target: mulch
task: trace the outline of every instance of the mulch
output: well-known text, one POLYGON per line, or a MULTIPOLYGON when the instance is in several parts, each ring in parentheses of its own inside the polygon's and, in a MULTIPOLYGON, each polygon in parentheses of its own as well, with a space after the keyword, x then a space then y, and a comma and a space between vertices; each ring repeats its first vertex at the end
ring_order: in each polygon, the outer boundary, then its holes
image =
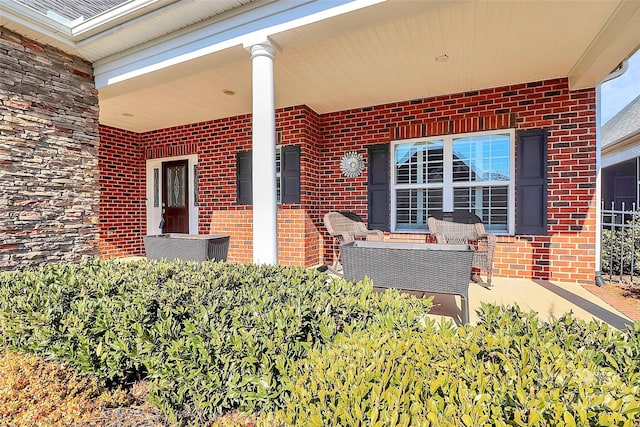
POLYGON ((640 284, 636 284, 613 281, 605 281, 604 286, 600 287, 595 285, 585 285, 585 288, 608 304, 616 309, 633 321, 640 321, 640 284))
POLYGON ((78 427, 166 427, 170 425, 162 415, 158 409, 149 404, 145 404, 141 406, 118 407, 116 408, 108 408, 98 411, 90 422, 83 424, 78 427))

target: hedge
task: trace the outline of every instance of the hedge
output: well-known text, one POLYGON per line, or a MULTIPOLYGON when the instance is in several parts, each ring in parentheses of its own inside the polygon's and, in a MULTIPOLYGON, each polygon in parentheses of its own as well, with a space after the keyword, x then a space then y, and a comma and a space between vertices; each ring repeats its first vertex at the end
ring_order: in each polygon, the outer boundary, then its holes
POLYGON ((541 322, 535 313, 523 313, 516 307, 481 306, 479 324, 456 327, 449 321, 437 325, 425 316, 432 302, 393 291, 375 293, 370 282, 352 283, 297 268, 213 263, 87 261, 76 265, 60 265, 0 274, 0 327, 5 347, 57 358, 115 385, 146 378, 153 383, 153 399, 175 425, 206 425, 220 414, 238 410, 254 414, 259 426, 329 426, 490 426, 549 426, 553 425, 624 426, 640 425, 640 321, 627 331, 617 331, 601 323, 579 321, 569 314, 553 322, 541 322))
POLYGON ((577 321, 570 313, 551 323, 540 322, 536 313, 523 313, 516 307, 499 307, 482 305, 478 326, 454 327, 449 323, 436 328, 432 325, 423 331, 362 331, 341 338, 324 348, 312 349, 307 359, 301 360, 285 381, 289 396, 285 409, 278 412, 277 417, 281 425, 302 426, 544 426, 640 426, 640 322, 635 324, 635 329, 623 333, 612 329, 603 323, 577 321))
POLYGON ((310 350, 359 330, 382 328, 420 330, 426 325, 425 314, 431 307, 430 299, 419 299, 393 291, 375 293, 370 283, 348 283, 314 271, 276 266, 235 265, 211 262, 190 263, 147 261, 128 263, 113 261, 89 261, 74 265, 54 265, 17 272, 0 274, 0 324, 4 342, 13 349, 51 356, 66 361, 82 371, 117 384, 147 378, 154 383, 153 398, 172 422, 197 425, 229 410, 266 411, 282 407, 282 376, 295 361, 306 357, 310 350))

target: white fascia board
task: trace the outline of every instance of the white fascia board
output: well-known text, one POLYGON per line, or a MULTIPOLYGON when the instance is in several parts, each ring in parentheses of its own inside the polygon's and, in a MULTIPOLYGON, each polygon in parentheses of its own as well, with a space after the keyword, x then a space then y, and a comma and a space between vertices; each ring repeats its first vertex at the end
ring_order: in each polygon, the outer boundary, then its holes
POLYGON ((22 4, 14 0, 0 0, 0 10, 2 16, 27 28, 63 43, 74 49, 79 49, 87 37, 103 34, 118 24, 119 21, 126 20, 128 15, 153 6, 158 3, 166 3, 168 0, 134 0, 85 21, 81 18, 71 21, 53 12, 45 14, 22 4))
POLYGON ((602 158, 602 167, 606 167, 632 159, 640 156, 640 129, 631 134, 602 148, 601 154, 602 158))
POLYGON ((126 2, 122 5, 100 14, 88 20, 80 22, 71 26, 71 33, 74 37, 78 37, 88 33, 93 34, 101 32, 112 27, 114 22, 124 17, 129 14, 134 13, 142 9, 148 8, 154 4, 159 2, 159 0, 135 0, 126 2))
POLYGON ((71 39, 71 31, 68 25, 50 16, 45 15, 31 8, 13 0, 0 0, 0 12, 3 17, 8 20, 19 24, 29 29, 37 32, 73 47, 74 43, 71 39))
POLYGON ((606 168, 635 158, 640 157, 640 146, 638 146, 629 148, 624 151, 602 156, 602 168, 606 168))
POLYGON ((298 1, 274 0, 267 2, 257 3, 245 8, 241 8, 235 15, 221 17, 172 34, 161 39, 98 61, 94 62, 94 72, 96 88, 100 88, 117 83, 236 46, 245 46, 265 41, 271 35, 363 8, 387 0, 335 0, 331 1, 315 0, 298 1))

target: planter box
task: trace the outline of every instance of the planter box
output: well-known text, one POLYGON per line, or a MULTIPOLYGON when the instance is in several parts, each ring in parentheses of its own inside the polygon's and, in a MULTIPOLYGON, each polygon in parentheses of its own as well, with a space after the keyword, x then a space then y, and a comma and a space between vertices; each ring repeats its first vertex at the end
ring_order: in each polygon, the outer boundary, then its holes
POLYGON ((178 259, 186 261, 196 261, 217 260, 226 261, 228 250, 230 237, 222 235, 194 235, 174 233, 156 235, 143 237, 147 258, 152 259, 178 259))
POLYGON ((474 250, 471 245, 422 244, 366 241, 355 241, 341 246, 341 253, 344 275, 347 280, 359 281, 368 276, 376 287, 391 288, 437 293, 459 295, 462 300, 463 323, 468 323, 469 317, 468 291, 474 250))

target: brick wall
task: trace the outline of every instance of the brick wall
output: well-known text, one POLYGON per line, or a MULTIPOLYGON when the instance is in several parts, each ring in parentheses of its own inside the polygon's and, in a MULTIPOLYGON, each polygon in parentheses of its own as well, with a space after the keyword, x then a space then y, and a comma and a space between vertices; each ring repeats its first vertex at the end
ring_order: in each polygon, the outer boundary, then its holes
POLYGON ((276 120, 277 131, 283 144, 292 143, 301 146, 301 203, 297 205, 284 204, 279 211, 278 230, 291 230, 288 237, 288 241, 279 237, 279 243, 283 243, 278 252, 279 262, 288 265, 296 265, 313 266, 322 263, 323 257, 323 237, 325 233, 324 226, 317 220, 320 216, 319 207, 319 201, 324 197, 321 180, 322 172, 319 166, 321 161, 320 154, 321 139, 320 128, 320 116, 306 105, 292 108, 287 108, 277 113, 276 120))
POLYGON ((98 229, 98 201, 99 197, 97 152, 99 143, 98 128, 98 105, 97 92, 94 86, 91 64, 49 46, 42 45, 0 27, 0 171, 0 270, 11 270, 44 263, 72 262, 97 255, 98 229))
MULTIPOLYGON (((366 171, 361 177, 347 179, 341 176, 337 166, 340 158, 346 151, 355 150, 366 156, 366 145, 387 143, 393 140, 429 135, 448 134, 514 127, 518 129, 545 128, 549 129, 548 152, 548 236, 530 236, 500 237, 494 272, 495 276, 504 276, 576 282, 593 283, 595 264, 595 90, 569 92, 567 79, 551 80, 415 100, 333 113, 321 116, 323 141, 321 170, 326 172, 323 183, 325 197, 320 207, 321 213, 330 209, 350 209, 366 219, 366 171)), ((325 246, 329 248, 329 240, 325 239, 325 246)))
MULTIPOLYGON (((340 173, 339 162, 344 152, 356 150, 366 158, 368 145, 386 143, 396 139, 507 128, 528 129, 544 127, 549 130, 548 153, 548 236, 500 237, 494 275, 590 283, 594 281, 595 205, 595 90, 569 92, 567 79, 551 80, 408 101, 319 115, 305 106, 290 107, 277 111, 276 124, 279 144, 296 144, 301 147, 302 199, 300 204, 279 207, 280 259, 283 264, 313 265, 324 260, 330 262, 330 241, 326 236, 321 216, 332 209, 353 211, 367 220, 367 173, 355 178, 345 178, 340 173)), ((199 185, 200 233, 206 233, 212 228, 232 234, 230 261, 251 261, 251 208, 235 205, 235 157, 237 152, 251 148, 251 116, 231 118, 148 132, 138 136, 145 159, 198 153, 200 177, 199 185)), ((387 235, 391 239, 424 239, 425 235, 387 235)))
POLYGON ((101 258, 132 256, 143 256, 142 237, 146 233, 145 178, 145 165, 143 151, 139 144, 139 134, 106 126, 101 126, 100 133, 99 165, 100 175, 100 197, 99 220, 100 234, 99 249, 101 258))
MULTIPOLYGON (((317 265, 322 258, 322 230, 318 229, 313 219, 305 209, 299 208, 285 208, 279 207, 277 214, 278 242, 278 262, 283 265, 304 266, 310 266, 317 265)), ((211 217, 210 228, 206 232, 228 234, 232 236, 229 247, 228 262, 250 262, 253 258, 252 252, 253 248, 252 235, 253 210, 249 208, 241 210, 213 210, 211 217)))
MULTIPOLYGON (((233 262, 248 262, 252 261, 252 206, 236 205, 236 153, 251 149, 251 116, 244 115, 235 117, 152 131, 140 134, 138 138, 145 159, 197 154, 199 175, 198 186, 199 232, 205 234, 211 232, 231 234, 228 261, 233 262)), ((312 218, 317 218, 318 182, 318 136, 319 132, 318 115, 306 106, 283 108, 276 113, 277 143, 283 145, 294 144, 301 147, 301 202, 297 204, 284 204, 278 207, 278 230, 280 238, 278 253, 279 263, 286 265, 316 265, 321 261, 322 244, 321 232, 312 218)), ((139 253, 141 249, 134 249, 131 253, 139 253)))

